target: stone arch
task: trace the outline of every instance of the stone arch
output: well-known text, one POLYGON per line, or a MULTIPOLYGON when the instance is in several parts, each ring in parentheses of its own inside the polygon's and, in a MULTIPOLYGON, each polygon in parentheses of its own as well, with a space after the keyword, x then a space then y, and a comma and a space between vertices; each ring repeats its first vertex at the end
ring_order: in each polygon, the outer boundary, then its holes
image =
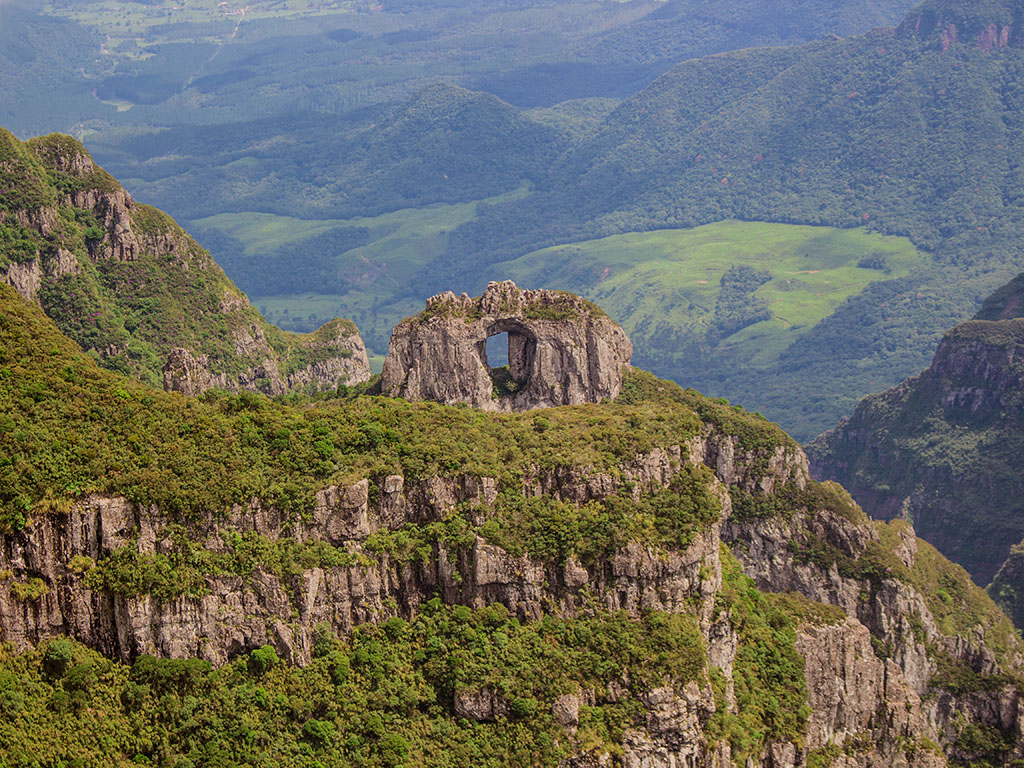
POLYGON ((481 362, 490 376, 497 399, 512 398, 515 394, 527 390, 534 372, 537 355, 537 336, 531 329, 517 318, 498 318, 483 327, 484 333, 483 339, 476 344, 481 356, 481 362), (491 365, 487 357, 486 348, 488 339, 504 334, 508 336, 508 365, 506 371, 491 365))
POLYGON ((428 300, 426 310, 395 327, 380 383, 384 394, 416 400, 427 399, 451 404, 464 403, 485 410, 514 411, 615 399, 621 387, 623 374, 633 349, 624 332, 597 307, 574 295, 559 291, 524 291, 510 282, 490 283, 482 296, 475 299, 446 292, 428 300), (487 358, 487 338, 508 333, 509 367, 498 382, 487 358))

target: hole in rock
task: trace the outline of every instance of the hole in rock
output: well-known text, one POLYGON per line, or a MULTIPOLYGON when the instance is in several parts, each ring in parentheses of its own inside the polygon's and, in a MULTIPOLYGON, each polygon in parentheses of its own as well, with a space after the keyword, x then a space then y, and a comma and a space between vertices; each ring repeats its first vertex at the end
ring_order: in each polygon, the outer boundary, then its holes
POLYGON ((509 333, 500 333, 489 337, 486 341, 486 361, 488 366, 492 368, 498 368, 509 365, 509 333))
POLYGON ((515 328, 503 332, 500 324, 492 330, 496 331, 487 338, 481 349, 484 364, 489 369, 493 387, 493 397, 498 398, 509 397, 519 391, 528 383, 536 352, 536 341, 531 334, 518 332, 515 328))

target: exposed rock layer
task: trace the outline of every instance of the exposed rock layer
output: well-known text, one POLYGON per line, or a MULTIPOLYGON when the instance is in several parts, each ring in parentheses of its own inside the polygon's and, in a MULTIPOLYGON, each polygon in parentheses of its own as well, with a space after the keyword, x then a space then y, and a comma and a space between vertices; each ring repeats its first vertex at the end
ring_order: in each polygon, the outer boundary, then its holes
POLYGON ((600 310, 576 296, 558 291, 524 291, 509 281, 489 284, 482 297, 474 298, 449 292, 429 298, 425 312, 400 324, 394 329, 381 381, 383 393, 415 400, 433 400, 447 404, 464 403, 483 410, 504 411, 598 402, 616 397, 621 389, 623 372, 632 355, 632 346, 624 332, 600 310), (488 337, 508 333, 509 363, 505 379, 499 379, 487 362, 486 344, 488 337))
MULTIPOLYGON (((546 613, 577 614, 596 597, 604 606, 637 615, 648 609, 696 613, 708 650, 709 663, 729 680, 725 707, 736 708, 731 681, 738 642, 728 614, 715 608, 722 584, 719 542, 729 542, 762 591, 791 592, 844 609, 845 619, 806 619, 799 629, 796 648, 804 658, 811 714, 801 743, 769 743, 755 765, 787 768, 805 765, 809 755, 840 751, 843 766, 938 766, 949 757, 969 759, 956 745, 966 723, 1000 730, 1016 746, 1002 757, 1004 765, 1023 756, 1024 703, 1012 684, 962 694, 935 688, 934 647, 984 676, 1002 672, 980 625, 971 636, 944 635, 919 591, 898 577, 858 578, 800 557, 797 542, 822 541, 853 559, 879 545, 879 527, 822 509, 778 517, 733 519, 732 497, 752 493, 768 498, 807 484, 807 462, 799 451, 782 448, 767 456, 738 449, 737 440, 708 428, 692 442, 636 457, 613 476, 573 467, 539 470, 524 479, 522 492, 578 503, 612 494, 627 481, 638 495, 666 486, 687 462, 703 463, 715 470, 714 491, 722 500, 722 515, 684 550, 663 553, 632 543, 607 561, 586 565, 573 558, 559 564, 512 555, 478 536, 471 546, 450 552, 439 544, 428 561, 401 561, 364 549, 365 540, 377 531, 441 519, 454 508, 485 509, 497 496, 497 482, 487 477, 432 478, 411 483, 398 474, 322 490, 308 518, 282 514, 256 501, 234 508, 227 518, 194 521, 192 535, 206 538, 208 548, 223 547, 221 533, 253 531, 272 539, 286 534, 301 541, 321 539, 365 557, 358 565, 310 569, 292 578, 257 569, 248 576, 208 577, 206 595, 165 601, 90 591, 69 565, 75 555, 97 559, 126 545, 142 552, 163 552, 168 521, 159 512, 116 499, 92 497, 63 513, 40 517, 23 533, 0 536, 0 569, 17 582, 36 576, 50 587, 40 598, 17 601, 8 589, 0 589, 0 621, 4 640, 21 648, 55 634, 70 633, 114 656, 130 657, 138 653, 205 657, 217 662, 269 642, 293 662, 309 660, 313 625, 324 621, 343 634, 361 622, 414 613, 422 601, 436 594, 449 602, 476 606, 500 601, 523 620, 546 613)), ((729 743, 710 740, 706 730, 717 705, 710 683, 698 681, 679 688, 663 687, 644 692, 645 724, 624 734, 622 766, 730 765, 729 743)), ((482 721, 506 716, 508 704, 497 692, 484 689, 458 692, 452 706, 458 715, 482 721)), ((902 524, 892 551, 904 568, 912 568, 920 552, 911 528, 902 524)), ((553 710, 568 732, 590 692, 560 697, 553 710)), ((582 754, 566 766, 611 765, 611 755, 582 754)))
POLYGON ((944 3, 939 0, 928 0, 909 12, 897 30, 901 37, 915 38, 932 42, 946 52, 954 44, 974 45, 990 52, 1004 48, 1024 46, 1024 32, 1019 3, 1004 1, 980 3, 944 3))

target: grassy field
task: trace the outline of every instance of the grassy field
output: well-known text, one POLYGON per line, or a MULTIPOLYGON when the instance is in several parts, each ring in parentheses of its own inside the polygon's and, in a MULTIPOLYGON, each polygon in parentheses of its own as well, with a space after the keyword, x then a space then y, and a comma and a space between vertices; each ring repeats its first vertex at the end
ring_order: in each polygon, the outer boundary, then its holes
POLYGON ((406 209, 373 217, 342 219, 308 220, 253 212, 220 214, 186 223, 199 229, 214 228, 241 241, 248 255, 272 253, 282 246, 312 237, 337 227, 364 227, 369 230, 370 243, 338 255, 338 270, 357 285, 359 289, 343 294, 306 294, 251 297, 252 301, 270 321, 282 327, 308 329, 336 316, 354 319, 371 350, 380 355, 386 354, 391 329, 400 320, 421 310, 424 297, 419 295, 411 284, 416 271, 441 253, 447 244, 447 232, 475 217, 477 202, 502 202, 527 194, 526 186, 518 190, 485 200, 453 205, 437 204, 417 209, 406 209))
POLYGON ((833 312, 841 302, 863 290, 869 283, 903 276, 924 260, 908 240, 855 230, 750 222, 726 221, 687 230, 663 230, 627 234, 544 249, 499 266, 497 278, 510 278, 527 287, 560 288, 577 292, 598 303, 628 331, 637 347, 656 343, 660 331, 668 327, 700 344, 712 323, 724 273, 735 264, 770 271, 772 277, 752 294, 768 303, 772 318, 748 326, 717 342, 718 348, 732 351, 739 362, 756 367, 768 366, 802 333, 833 312), (877 268, 858 267, 869 262, 877 268))
MULTIPOLYGON (((269 18, 276 19, 354 12, 357 4, 352 0, 259 0, 222 2, 218 0, 166 0, 146 3, 127 0, 64 1, 52 0, 43 4, 43 10, 48 14, 73 20, 106 36, 105 53, 127 57, 138 56, 141 52, 123 44, 132 41, 141 46, 153 43, 193 42, 204 37, 195 37, 196 25, 224 26, 222 32, 231 35, 236 27, 244 21, 269 18)), ((214 33, 205 37, 211 41, 218 41, 221 35, 214 33)))
MULTIPOLYGON (((491 279, 513 279, 525 287, 561 288, 581 294, 599 304, 630 333, 643 364, 686 358, 695 347, 709 346, 736 359, 737 363, 757 368, 771 366, 794 340, 872 282, 902 277, 925 260, 908 240, 855 230, 733 221, 727 221, 691 229, 632 233, 544 249, 496 266, 491 279), (771 277, 751 294, 767 304, 772 316, 721 339, 708 339, 725 272, 736 264, 770 272, 771 277)), ((370 218, 308 220, 258 213, 221 214, 188 223, 200 229, 215 228, 241 241, 248 255, 264 254, 342 225, 368 228, 370 243, 338 255, 338 269, 358 287, 343 295, 323 293, 253 296, 252 301, 270 321, 286 329, 307 330, 339 315, 356 321, 373 356, 386 354, 391 329, 399 320, 420 310, 424 299, 412 284, 416 271, 445 249, 448 231, 475 216, 476 202, 403 210, 370 218)), ((523 189, 488 202, 523 194, 523 189)))

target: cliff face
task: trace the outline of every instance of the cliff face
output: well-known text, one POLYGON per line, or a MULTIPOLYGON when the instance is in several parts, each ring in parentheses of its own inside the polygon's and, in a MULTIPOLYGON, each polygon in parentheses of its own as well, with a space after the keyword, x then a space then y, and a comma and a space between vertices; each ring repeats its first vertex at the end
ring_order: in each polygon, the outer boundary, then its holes
POLYGON ((484 410, 518 410, 598 402, 618 396, 624 372, 632 355, 632 346, 624 332, 600 310, 576 296, 558 291, 524 291, 510 281, 489 284, 481 298, 457 297, 450 292, 429 298, 425 312, 396 326, 382 374, 382 392, 414 400, 427 399, 449 404, 465 403, 484 410), (488 337, 507 333, 509 363, 506 370, 492 369, 485 354, 488 337))
POLYGON ((239 743, 214 714, 221 705, 252 734, 252 764, 271 740, 285 745, 279 755, 323 753, 334 765, 431 763, 437 737, 447 747, 482 734, 494 764, 673 766, 923 766, 978 763, 1011 766, 1024 757, 1023 642, 985 593, 902 523, 871 523, 839 486, 813 482, 800 446, 763 418, 628 368, 615 401, 508 414, 349 393, 297 405, 230 393, 185 399, 99 369, 37 309, 0 284, 0 639, 22 655, 0 650, 0 741, 18 742, 18 762, 71 760, 73 742, 103 713, 131 747, 110 748, 168 765, 207 763, 206 735, 239 743), (65 635, 90 645, 107 659, 61 639, 65 635), (281 670, 278 654, 297 667, 281 670))
POLYGON ((928 0, 910 11, 901 24, 898 31, 901 36, 933 41, 945 51, 954 43, 976 45, 988 51, 1014 46, 1019 47, 1024 44, 1024 25, 1022 19, 1023 8, 1012 0, 1002 0, 965 3, 958 0, 928 0))
MULTIPOLYGON (((1013 747, 989 758, 1004 766, 1024 755, 1024 703, 1009 676, 1022 669, 1021 642, 983 611, 959 625, 922 591, 938 556, 916 540, 910 525, 872 525, 835 489, 824 488, 811 500, 806 460, 798 449, 781 446, 757 452, 709 424, 691 441, 634 457, 610 474, 571 465, 535 471, 516 489, 524 498, 550 499, 579 508, 625 491, 639 502, 673 486, 691 467, 711 468, 708 488, 720 511, 681 548, 666 551, 638 542, 627 543, 607 558, 551 560, 497 546, 485 535, 501 500, 497 479, 470 475, 409 480, 395 474, 322 490, 309 516, 284 514, 256 500, 233 508, 226 518, 211 517, 177 526, 159 511, 116 498, 90 497, 57 514, 42 517, 21 533, 0 536, 0 570, 12 585, 40 579, 48 588, 36 598, 0 589, 2 640, 24 648, 49 637, 68 633, 114 657, 129 658, 141 653, 181 657, 198 656, 219 663, 266 643, 297 664, 310 661, 314 626, 324 621, 343 637, 361 623, 414 616, 430 597, 475 608, 500 602, 523 621, 585 614, 597 605, 636 617, 653 610, 694 615, 707 650, 707 665, 700 681, 639 692, 645 713, 643 724, 622 736, 622 766, 730 765, 734 756, 720 724, 743 714, 737 691, 746 638, 737 612, 735 562, 724 542, 738 555, 743 569, 764 593, 794 593, 784 599, 798 616, 795 647, 802 661, 809 710, 799 739, 768 741, 752 757, 755 766, 794 766, 841 755, 845 766, 935 766, 976 757, 961 737, 968 727, 996 729, 1013 747), (228 552, 233 536, 336 548, 351 559, 346 565, 320 565, 284 571, 258 565, 245 574, 208 574, 198 593, 162 598, 95 577, 113 558, 173 556, 184 537, 213 552, 228 552), (413 557, 381 543, 390 534, 423 530, 455 519, 466 522, 460 537, 437 537, 413 557), (789 506, 789 511, 767 517, 737 516, 732 498, 789 506), (977 684, 951 687, 948 669, 956 670, 977 684)), ((509 700, 487 688, 459 690, 451 704, 457 716, 485 722, 509 716, 509 700)), ((570 732, 595 691, 560 696, 551 706, 570 732)), ((580 753, 567 766, 611 765, 608 754, 580 753)), ((958 582, 976 600, 984 600, 962 575, 958 582)))
POLYGON ((132 374, 152 384, 192 394, 214 387, 231 390, 249 389, 275 395, 292 389, 333 389, 340 383, 354 385, 370 378, 364 346, 353 323, 337 320, 310 335, 287 334, 267 324, 203 249, 162 212, 139 204, 111 177, 95 165, 84 148, 70 137, 53 135, 21 143, 0 128, 0 253, 0 277, 27 299, 38 303, 64 332, 111 369, 132 374))
POLYGON ((884 519, 899 517, 912 521, 919 533, 953 560, 964 565, 979 583, 990 583, 1014 544, 1024 536, 1024 483, 1018 470, 1024 436, 1024 318, 974 320, 952 329, 941 342, 929 370, 884 393, 863 399, 849 420, 817 439, 809 448, 814 474, 843 483, 871 515, 884 519))

